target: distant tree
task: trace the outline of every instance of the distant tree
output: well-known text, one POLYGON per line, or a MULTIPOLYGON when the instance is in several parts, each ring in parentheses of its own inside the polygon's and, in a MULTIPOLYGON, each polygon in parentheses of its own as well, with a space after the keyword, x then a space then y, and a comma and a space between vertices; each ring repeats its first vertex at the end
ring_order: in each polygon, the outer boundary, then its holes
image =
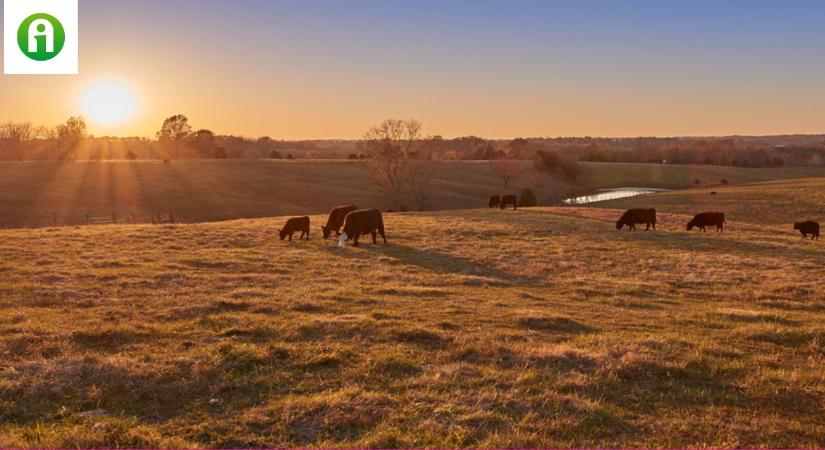
POLYGON ((4 123, 0 124, 0 159, 13 160, 19 160, 23 158, 24 151, 27 145, 36 137, 37 132, 30 122, 23 122, 17 123, 9 121, 4 123))
POLYGON ((491 143, 486 143, 481 146, 477 151, 478 155, 475 159, 482 160, 493 160, 505 158, 507 156, 506 153, 497 146, 491 143))
POLYGON ((521 173, 523 167, 520 161, 516 160, 508 156, 497 160, 492 163, 496 173, 502 181, 505 189, 509 188, 510 182, 521 173))
POLYGON ((281 159, 283 158, 281 154, 277 151, 279 150, 272 150, 272 152, 270 154, 270 159, 281 159))
POLYGON ((538 203, 536 196, 533 190, 529 189, 523 189, 519 197, 518 206, 521 207, 536 207, 538 203))
POLYGON ((368 130, 364 137, 364 143, 367 153, 371 159, 366 165, 368 175, 374 184, 382 188, 391 198, 396 210, 400 210, 402 198, 411 176, 410 157, 420 140, 422 125, 416 120, 401 120, 389 119, 368 130))
POLYGON ((60 160, 67 160, 74 156, 80 146, 87 137, 87 127, 85 121, 82 117, 70 117, 65 123, 57 126, 54 133, 56 144, 57 153, 60 160))
POLYGON ((730 182, 726 179, 721 179, 720 182, 722 185, 728 185, 729 183, 730 182))
POLYGON ((287 160, 293 160, 294 158, 292 154, 290 153, 288 153, 286 157, 287 160))
POLYGON ((427 207, 428 203, 432 200, 433 190, 433 180, 436 174, 437 166, 434 162, 417 160, 409 162, 409 173, 408 182, 409 192, 418 210, 423 212, 427 207))
POLYGON ((211 131, 206 129, 202 129, 188 135, 187 138, 199 158, 210 158, 223 159, 224 158, 217 158, 227 151, 220 152, 217 144, 215 134, 211 131))
POLYGON ((188 122, 188 118, 182 114, 178 114, 165 119, 163 124, 160 130, 157 134, 157 138, 161 144, 172 150, 172 155, 175 159, 180 158, 183 142, 190 136, 192 129, 188 122))
POLYGON ((126 160, 135 160, 137 159, 137 155, 131 149, 126 152, 125 157, 126 160))
POLYGON ((348 159, 351 160, 355 160, 359 159, 359 155, 356 153, 351 153, 348 155, 348 159))
POLYGON ((695 179, 694 182, 695 185, 701 185, 701 180, 699 179, 695 179))
POLYGON ((534 167, 538 170, 553 176, 558 176, 569 182, 573 182, 577 181, 582 169, 580 164, 575 160, 560 157, 557 153, 550 151, 538 150, 534 158, 534 167))
POLYGON ((529 141, 523 138, 516 138, 509 142, 508 146, 510 147, 511 153, 515 159, 523 159, 526 157, 529 150, 529 141))

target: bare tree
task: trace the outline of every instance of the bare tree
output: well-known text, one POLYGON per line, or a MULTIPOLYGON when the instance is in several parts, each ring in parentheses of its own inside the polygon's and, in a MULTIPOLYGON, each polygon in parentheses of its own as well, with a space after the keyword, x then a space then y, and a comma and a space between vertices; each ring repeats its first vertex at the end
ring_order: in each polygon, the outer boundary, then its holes
POLYGON ((430 161, 416 160, 409 163, 409 192, 418 210, 421 211, 425 210, 428 204, 432 200, 433 190, 433 180, 436 174, 437 169, 437 165, 430 161))
POLYGON ((373 183, 385 190, 391 197, 396 210, 400 210, 404 192, 409 182, 411 174, 410 166, 411 158, 420 140, 422 127, 421 123, 415 120, 402 120, 388 119, 368 131, 364 137, 365 150, 370 159, 366 164, 369 176, 373 183))
POLYGON ((25 122, 17 123, 9 121, 4 123, 0 124, 0 150, 0 159, 17 160, 22 159, 24 150, 27 144, 36 137, 36 130, 31 123, 25 122))
POLYGON ((505 189, 509 188, 510 182, 521 173, 523 169, 523 165, 521 161, 514 159, 510 156, 506 156, 506 157, 493 161, 493 166, 497 174, 503 181, 505 189))

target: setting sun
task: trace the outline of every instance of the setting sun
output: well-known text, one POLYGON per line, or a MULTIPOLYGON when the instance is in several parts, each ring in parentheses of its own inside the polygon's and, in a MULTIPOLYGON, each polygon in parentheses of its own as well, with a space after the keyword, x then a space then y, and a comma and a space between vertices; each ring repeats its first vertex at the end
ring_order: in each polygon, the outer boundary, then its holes
POLYGON ((80 105, 85 116, 95 122, 105 126, 113 126, 121 124, 133 117, 137 109, 137 99, 132 89, 119 81, 112 79, 107 79, 90 84, 80 95, 80 105))

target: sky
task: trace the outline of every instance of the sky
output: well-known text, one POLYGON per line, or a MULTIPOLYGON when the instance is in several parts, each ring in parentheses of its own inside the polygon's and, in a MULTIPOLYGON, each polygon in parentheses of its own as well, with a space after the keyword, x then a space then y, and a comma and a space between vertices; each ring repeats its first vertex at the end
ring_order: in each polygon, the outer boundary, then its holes
POLYGON ((186 114, 195 128, 208 128, 218 133, 281 139, 360 138, 369 127, 387 118, 414 118, 424 123, 424 133, 449 137, 472 135, 498 139, 522 136, 686 136, 748 134, 825 133, 825 1, 701 0, 500 0, 80 0, 80 76, 0 76, 0 119, 54 125, 73 115, 88 113, 83 93, 103 83, 115 83, 133 94, 137 105, 132 115, 115 124, 87 118, 92 134, 153 137, 166 116, 186 114))

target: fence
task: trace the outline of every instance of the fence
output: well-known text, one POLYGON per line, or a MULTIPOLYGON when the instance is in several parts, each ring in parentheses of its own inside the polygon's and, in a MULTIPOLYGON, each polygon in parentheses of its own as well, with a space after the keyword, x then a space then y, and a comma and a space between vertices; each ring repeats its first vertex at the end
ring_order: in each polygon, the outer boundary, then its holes
POLYGON ((136 213, 130 212, 120 213, 115 212, 104 215, 90 213, 68 217, 61 217, 57 212, 48 216, 36 215, 13 218, 5 217, 0 217, 0 228, 4 229, 25 228, 38 228, 80 226, 91 226, 125 224, 176 224, 174 213, 136 213))

